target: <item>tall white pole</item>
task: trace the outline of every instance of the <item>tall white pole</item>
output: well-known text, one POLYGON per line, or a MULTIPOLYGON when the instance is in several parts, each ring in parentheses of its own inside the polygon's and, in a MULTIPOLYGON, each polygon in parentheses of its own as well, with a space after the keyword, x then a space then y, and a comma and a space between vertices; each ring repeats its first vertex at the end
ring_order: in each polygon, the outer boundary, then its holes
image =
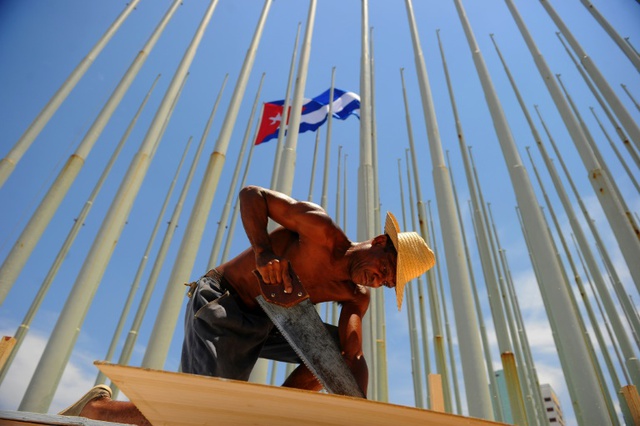
POLYGON ((2 187, 24 154, 72 90, 92 64, 99 54, 129 15, 136 7, 140 0, 132 0, 127 5, 123 12, 119 15, 90 51, 76 67, 34 120, 16 143, 7 156, 0 160, 0 188, 2 187))
POLYGON ((613 142, 610 136, 604 127, 602 123, 598 117, 593 107, 589 107, 591 112, 595 119, 613 151, 627 174, 627 175, 636 189, 636 190, 640 195, 640 186, 620 152, 613 142))
MULTIPOLYGON (((406 286, 406 300, 407 306, 406 310, 408 319, 409 329, 410 355, 411 363, 414 394, 414 405, 419 408, 424 408, 424 403, 422 373, 420 358, 420 354, 419 341, 415 317, 415 311, 413 289, 413 284, 406 286)), ((398 159, 398 174, 399 178, 402 219, 403 228, 406 229, 408 224, 406 217, 405 207, 404 190, 402 176, 401 159, 398 159)))
MULTIPOLYGON (((555 75, 568 102, 586 137, 586 140, 596 159, 602 168, 603 173, 606 175, 611 185, 611 187, 621 204, 631 226, 635 231, 637 235, 640 235, 640 229, 634 219, 624 197, 619 189, 609 168, 602 155, 598 146, 592 136, 571 96, 562 81, 560 73, 555 75)), ((640 275, 636 275, 636 278, 640 278, 640 275)))
MULTIPOLYGON (((106 354, 103 360, 110 362, 112 359, 119 341, 132 305, 149 258, 149 254, 151 250, 163 219, 182 167, 192 141, 192 137, 190 136, 185 146, 184 151, 168 190, 153 228, 146 247, 133 280, 118 322, 114 331, 112 339, 106 354)), ((106 376, 101 370, 97 376, 95 383, 97 385, 105 382, 106 376)))
POLYGON ((284 142, 286 131, 288 127, 290 107, 290 95, 295 69, 295 60, 296 60, 301 23, 298 23, 296 35, 292 54, 286 90, 281 121, 277 141, 274 163, 271 180, 270 188, 276 188, 284 142))
MULTIPOLYGON (((616 196, 610 180, 602 170, 602 165, 598 161, 588 144, 586 137, 577 119, 571 111, 570 107, 551 71, 536 46, 512 0, 505 0, 510 11, 533 57, 535 63, 558 109, 587 170, 590 181, 620 246, 627 264, 633 263, 638 264, 637 260, 640 256, 640 235, 636 235, 626 215, 620 199, 616 196)), ((636 272, 633 275, 640 290, 640 272, 636 272)), ((603 94, 603 87, 594 79, 603 94)), ((605 96, 614 110, 611 100, 605 96)), ((542 4, 548 9, 547 1, 542 4)), ((628 127, 623 123, 627 131, 631 134, 628 127)), ((585 58, 581 57, 584 65, 585 58)), ((562 31, 565 36, 570 35, 562 31)), ((561 26, 556 21, 556 25, 561 26)))
MULTIPOLYGON (((225 263, 229 256, 230 247, 233 240, 236 225, 239 214, 240 206, 239 200, 236 197, 236 202, 234 206, 234 210, 227 234, 227 237, 221 258, 221 263, 225 263)), ((242 188, 245 186, 249 169, 251 164, 255 144, 252 144, 249 150, 242 179, 239 187, 242 188)), ((260 120, 258 120, 254 131, 254 138, 250 139, 255 141, 255 135, 257 135, 260 125, 260 120)))
MULTIPOLYGON (((550 4, 548 0, 539 0, 543 7, 576 53, 581 63, 613 110, 623 126, 627 131, 636 148, 640 151, 640 127, 626 109, 595 64, 570 31, 550 4)), ((511 0, 506 0, 511 9, 511 0)), ((548 83, 545 78, 545 82, 548 83)))
POLYGON ((489 243, 489 237, 487 219, 482 213, 482 208, 472 176, 460 119, 458 113, 445 55, 438 31, 437 33, 438 41, 450 99, 455 119, 459 145, 465 167, 465 172, 473 206, 473 213, 475 218, 477 230, 478 246, 490 306, 504 372, 513 419, 516 424, 524 424, 526 420, 526 414, 521 391, 520 380, 516 367, 512 342, 510 340, 503 301, 496 272, 498 268, 498 260, 493 256, 489 243))
MULTIPOLYGON (((422 276, 418 276, 416 281, 418 292, 418 300, 420 316, 420 327, 422 334, 422 344, 424 356, 425 371, 426 379, 431 373, 431 368, 430 355, 428 343, 429 342, 424 297, 422 276)), ((412 171, 411 162, 409 156, 409 149, 405 149, 405 155, 407 167, 407 177, 409 196, 410 215, 412 228, 417 230, 416 215, 412 184, 412 171)), ((434 342, 434 346, 441 346, 435 350, 436 354, 436 358, 444 355, 441 344, 443 337, 442 326, 440 322, 440 305, 436 303, 437 311, 437 327, 432 324, 432 331, 434 342)), ((426 388, 426 408, 432 407, 428 385, 426 388)), ((432 319, 436 317, 432 312, 432 319)), ((411 313, 415 315, 415 310, 411 313)), ((436 322, 432 320, 432 323, 436 322)))
MULTIPOLYGON (((358 207, 357 240, 364 241, 373 237, 379 230, 375 228, 375 199, 373 157, 371 140, 372 132, 371 100, 370 96, 371 90, 371 77, 369 31, 369 0, 362 0, 361 16, 360 94, 361 98, 360 117, 358 183, 358 207)), ((377 400, 379 389, 377 379, 378 363, 376 346, 378 313, 377 292, 372 292, 370 306, 368 313, 363 320, 363 328, 364 354, 370 365, 370 371, 375 372, 370 376, 369 385, 369 394, 372 399, 377 400)))
POLYGON ((624 40, 616 31, 613 27, 591 2, 588 0, 579 0, 587 10, 602 27, 628 58, 640 73, 640 57, 624 40))
POLYGON ((259 84, 247 123, 239 152, 229 188, 215 235, 214 241, 208 263, 207 269, 214 268, 217 264, 221 246, 230 212, 232 200, 237 197, 236 187, 238 180, 244 156, 249 140, 252 125, 258 105, 261 91, 265 76, 265 73, 263 73, 259 84))
POLYGON ((202 36, 217 4, 217 0, 213 0, 207 10, 197 30, 178 67, 143 141, 140 149, 133 159, 104 221, 79 273, 71 292, 71 297, 67 300, 20 406, 20 410, 37 412, 45 411, 49 406, 78 336, 81 325, 84 320, 129 214, 151 161, 155 145, 160 142, 161 132, 165 122, 169 119, 168 114, 186 76, 202 36))
POLYGON ((609 107, 598 91, 585 71, 575 58, 573 54, 561 36, 560 32, 556 32, 556 35, 562 45, 584 81, 589 88, 612 125, 621 141, 640 169, 640 157, 636 151, 634 145, 630 142, 628 137, 612 113, 609 107))
MULTIPOLYGON (((141 365, 148 368, 162 369, 168 352, 175 329, 183 299, 183 293, 182 283, 189 280, 200 244, 225 160, 228 147, 239 109, 253 64, 260 39, 272 0, 266 0, 257 25, 252 41, 249 47, 213 152, 210 157, 194 203, 168 283, 161 305, 160 312, 157 318, 141 365)), ((202 137, 206 139, 210 128, 210 121, 206 127, 202 137)))
POLYGON ((555 284, 563 280, 562 270, 558 260, 554 255, 553 245, 549 235, 546 231, 546 226, 527 173, 523 166, 501 105, 460 0, 454 0, 467 38, 477 72, 479 76, 514 189, 536 262, 546 267, 538 269, 542 279, 540 288, 548 315, 554 318, 555 330, 554 338, 557 344, 562 341, 562 347, 568 350, 567 354, 571 362, 562 364, 566 375, 570 375, 575 386, 571 388, 578 391, 571 394, 585 415, 596 424, 605 425, 611 424, 606 411, 606 405, 602 394, 596 391, 599 386, 583 337, 575 333, 579 326, 576 312, 569 308, 570 302, 567 287, 555 284))
POLYGON ((330 147, 332 132, 334 90, 335 86, 335 74, 336 66, 332 67, 330 91, 329 96, 329 107, 327 121, 327 129, 325 149, 325 159, 323 179, 322 192, 320 205, 326 210, 328 204, 327 200, 328 196, 328 178, 330 159, 330 147))
MULTIPOLYGON (((183 184, 181 192, 168 224, 149 276, 130 329, 125 340, 118 362, 121 365, 128 365, 145 314, 163 265, 180 217, 184 203, 203 149, 205 140, 201 139, 195 153, 188 173, 183 184)), ((213 114, 214 114, 224 88, 228 75, 226 75, 215 106, 213 114)), ((115 395, 116 389, 113 390, 115 395)))
POLYGON ((90 195, 75 220, 73 225, 47 274, 40 287, 26 315, 21 324, 18 328, 15 335, 16 341, 15 346, 0 371, 0 384, 4 380, 5 376, 28 332, 31 324, 37 312, 60 268, 84 223, 104 183, 135 125, 151 94, 160 76, 159 74, 154 81, 119 142, 90 195))
MULTIPOLYGON (((601 351, 606 363, 609 367, 608 354, 608 348, 604 342, 598 322, 596 318, 572 257, 565 240, 562 230, 555 213, 555 210, 548 196, 538 172, 530 152, 530 147, 525 147, 537 181, 542 193, 557 234, 562 246, 574 277, 575 282, 582 299, 601 351)), ((611 397, 602 373, 602 369, 598 361, 592 344, 590 339, 586 339, 596 372, 598 376, 612 422, 615 422, 616 414, 611 397)), ((582 328, 581 332, 587 335, 587 329, 583 319, 581 321, 582 328)), ((575 296, 572 296, 572 301, 576 310, 579 311, 575 296)), ((619 384, 615 387, 617 395, 620 388, 619 384)), ((613 369, 610 372, 616 373, 613 369)))
MULTIPOLYGON (((548 157, 539 134, 535 126, 518 88, 492 34, 491 35, 492 41, 507 75, 508 79, 529 126, 533 137, 537 145, 540 150, 551 175, 554 185, 560 197, 564 208, 570 218, 570 222, 573 229, 582 236, 581 242, 585 244, 585 249, 588 250, 589 246, 573 211, 573 209, 560 180, 551 161, 548 157)), ((531 160, 535 176, 538 180, 544 197, 547 202, 550 213, 555 224, 555 215, 543 187, 532 159, 531 160)), ((603 393, 608 404, 608 408, 611 409, 610 396, 603 386, 603 393)), ((597 363, 596 356, 592 354, 597 373, 601 376, 601 372, 597 363)), ((604 289, 604 282, 601 274, 598 274, 601 285, 599 288, 604 289)), ((582 284, 578 276, 576 282, 580 289, 582 284)), ((567 247, 561 234, 560 236, 563 247, 567 247)), ((575 269, 571 259, 569 259, 573 270, 575 269)), ((573 295, 570 291, 568 295, 573 295)), ((624 330, 618 329, 620 331, 624 332, 624 330)), ((589 305, 586 309, 590 309, 589 305)), ((609 297, 608 292, 606 297, 609 297)))
MULTIPOLYGON (((539 138, 537 144, 565 210, 574 234, 582 249, 581 249, 607 313, 611 318, 612 325, 619 341, 634 383, 640 378, 640 364, 628 339, 626 328, 622 323, 617 309, 612 299, 589 243, 576 215, 568 196, 562 185, 560 178, 546 150, 539 138)), ((621 302, 623 308, 628 315, 632 311, 631 302, 627 301, 625 289, 621 285, 618 293, 623 295, 621 302)), ((544 122, 543 123, 561 165, 566 172, 564 161, 559 154, 544 122)), ((566 174, 580 205, 582 202, 570 176, 566 174)), ((632 322, 631 326, 636 334, 640 331, 632 322)), ((599 232, 593 232, 595 239, 599 241, 599 232)), ((587 213, 586 220, 591 222, 587 213)))
POLYGON ((73 155, 70 156, 65 165, 32 216, 0 268, 0 305, 3 303, 8 293, 15 282, 33 250, 84 164, 86 158, 126 92, 169 21, 180 4, 182 0, 174 0, 174 2, 124 75, 88 131, 73 155))
POLYGON ((630 92, 625 84, 620 84, 623 89, 633 103, 635 105, 636 109, 640 111, 640 105, 630 92))
POLYGON ((455 219, 455 207, 449 174, 445 164, 427 71, 420 44, 411 1, 405 0, 410 24, 417 72, 431 157, 438 210, 442 231, 446 261, 450 282, 451 296, 456 322, 469 411, 470 416, 488 419, 494 419, 489 391, 489 387, 482 359, 482 350, 469 279, 469 273, 465 259, 459 223, 455 219))
POLYGON ((313 156, 311 172, 310 179, 309 191, 307 200, 311 202, 313 201, 313 195, 315 175, 317 163, 317 156, 320 138, 320 130, 319 127, 316 131, 316 136, 315 140, 313 156))
POLYGON ((311 0, 309 8, 306 26, 302 44, 297 76, 294 91, 290 118, 280 165, 276 189, 286 194, 291 195, 295 170, 296 152, 300 123, 308 70, 308 66, 311 49, 311 44, 315 19, 317 0, 311 0))

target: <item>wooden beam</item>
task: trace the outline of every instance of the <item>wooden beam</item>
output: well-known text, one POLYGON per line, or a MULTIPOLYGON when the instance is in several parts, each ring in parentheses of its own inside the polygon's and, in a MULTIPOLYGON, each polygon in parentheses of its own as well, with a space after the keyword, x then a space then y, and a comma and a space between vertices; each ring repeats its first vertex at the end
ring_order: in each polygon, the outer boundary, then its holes
POLYGON ((428 374, 428 381, 429 391, 431 402, 431 410, 439 412, 445 412, 445 408, 443 392, 442 381, 442 376, 439 374, 428 374))
POLYGON ((4 368, 4 365, 12 351, 16 343, 16 338, 9 336, 3 336, 0 340, 0 369, 4 368))
POLYGON ((230 425, 251 424, 270 426, 324 425, 359 424, 386 426, 390 424, 430 426, 486 426, 499 424, 495 422, 356 398, 209 377, 115 365, 104 362, 96 362, 97 367, 130 399, 153 425, 192 426, 210 423, 230 425))

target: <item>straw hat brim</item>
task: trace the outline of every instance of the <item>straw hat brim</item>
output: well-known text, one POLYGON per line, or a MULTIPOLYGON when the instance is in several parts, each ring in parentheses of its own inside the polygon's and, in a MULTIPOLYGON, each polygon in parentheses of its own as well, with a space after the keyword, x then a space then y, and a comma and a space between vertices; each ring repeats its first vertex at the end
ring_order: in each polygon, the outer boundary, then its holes
POLYGON ((396 279, 396 285, 395 287, 398 310, 400 310, 402 303, 405 284, 419 276, 431 268, 435 265, 435 256, 422 237, 417 232, 401 232, 397 221, 393 214, 388 212, 386 217, 385 226, 385 234, 389 236, 397 252, 396 279))

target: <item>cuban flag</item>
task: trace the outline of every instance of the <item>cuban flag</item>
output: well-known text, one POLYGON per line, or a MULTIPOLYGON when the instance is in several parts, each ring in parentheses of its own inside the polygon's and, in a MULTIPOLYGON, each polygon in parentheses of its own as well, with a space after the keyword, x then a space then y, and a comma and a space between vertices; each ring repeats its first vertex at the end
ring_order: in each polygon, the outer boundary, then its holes
MULTIPOLYGON (((303 133, 307 131, 314 131, 327 121, 329 110, 329 105, 330 89, 312 99, 305 99, 302 108, 301 120, 299 129, 299 133, 303 133)), ((284 100, 279 100, 265 103, 264 106, 260 125, 256 137, 255 144, 257 145, 278 137, 283 114, 284 100)), ((335 88, 332 106, 332 117, 343 120, 354 114, 359 120, 360 97, 356 93, 348 92, 335 88)), ((289 110, 288 118, 291 111, 289 110)))

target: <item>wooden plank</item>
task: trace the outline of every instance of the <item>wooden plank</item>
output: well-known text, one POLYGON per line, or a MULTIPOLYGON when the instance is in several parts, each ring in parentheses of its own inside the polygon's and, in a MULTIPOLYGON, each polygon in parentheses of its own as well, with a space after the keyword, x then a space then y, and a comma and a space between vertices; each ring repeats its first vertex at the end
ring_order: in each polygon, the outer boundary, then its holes
POLYGON ((430 394, 431 404, 431 410, 439 412, 444 412, 445 408, 443 392, 442 383, 442 379, 441 375, 437 374, 428 374, 428 382, 430 394))
POLYGON ((250 424, 270 426, 277 426, 361 424, 386 426, 392 424, 407 426, 415 425, 426 426, 481 426, 496 425, 500 423, 478 419, 349 397, 209 377, 115 365, 103 362, 95 362, 99 369, 108 376, 154 425, 191 426, 207 424, 242 425, 250 424))
POLYGON ((16 339, 11 336, 3 336, 0 340, 0 369, 2 369, 4 365, 12 351, 16 343, 16 339))
POLYGON ((14 411, 4 411, 0 410, 0 425, 5 426, 39 426, 43 425, 64 426, 125 426, 124 424, 92 420, 81 417, 65 416, 48 414, 14 411))
POLYGON ((621 388, 621 391, 626 402, 632 417, 635 425, 640 425, 640 397, 636 388, 635 385, 628 385, 621 388))

